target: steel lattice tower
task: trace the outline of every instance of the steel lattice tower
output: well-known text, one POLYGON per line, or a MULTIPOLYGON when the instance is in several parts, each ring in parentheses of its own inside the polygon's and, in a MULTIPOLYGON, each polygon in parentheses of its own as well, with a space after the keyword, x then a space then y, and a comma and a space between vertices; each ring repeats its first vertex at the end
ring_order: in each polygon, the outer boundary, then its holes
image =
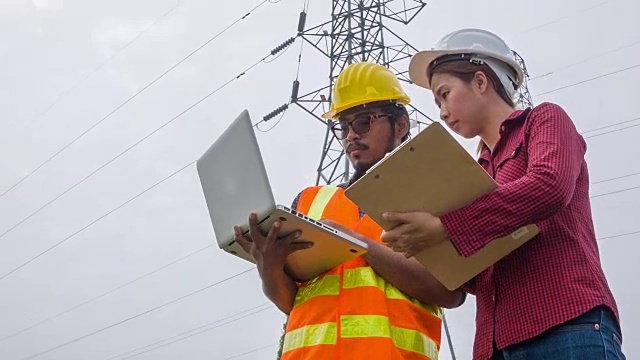
MULTIPOLYGON (((329 85, 299 96, 300 84, 298 80, 294 81, 292 94, 290 103, 297 105, 326 126, 324 143, 317 172, 316 184, 332 184, 346 181, 351 174, 350 167, 342 147, 330 131, 329 123, 319 116, 329 109, 334 81, 344 68, 355 62, 368 61, 379 63, 393 70, 401 81, 411 83, 406 70, 410 59, 418 50, 400 37, 384 24, 392 21, 407 25, 425 8, 426 2, 419 0, 332 0, 332 19, 322 24, 306 29, 306 12, 301 12, 297 35, 329 59, 329 85)), ((522 58, 514 51, 514 56, 525 72, 525 81, 517 96, 516 101, 524 106, 532 106, 531 96, 527 88, 526 79, 528 75, 522 58)), ((409 104, 408 108, 413 131, 419 131, 419 124, 427 124, 433 121, 430 117, 409 104)), ((288 109, 289 103, 269 114, 269 118, 288 109)))
POLYGON ((528 83, 529 75, 524 60, 518 53, 514 51, 514 56, 516 60, 519 65, 523 70, 524 74, 524 78, 523 83, 516 95, 516 102, 525 108, 534 106, 533 102, 532 97, 528 89, 528 83))
MULTIPOLYGON (((410 1, 358 0, 332 0, 332 20, 305 30, 304 26, 306 15, 302 13, 298 29, 299 36, 329 59, 329 82, 327 86, 305 94, 298 97, 299 83, 295 81, 291 102, 297 104, 305 111, 326 125, 325 139, 317 174, 316 184, 324 183, 329 184, 345 181, 350 175, 349 165, 340 142, 336 140, 330 130, 329 124, 318 115, 329 109, 334 81, 343 69, 353 63, 363 61, 375 62, 383 65, 395 72, 401 81, 410 82, 407 72, 408 61, 418 50, 403 40, 383 23, 393 21, 407 25, 426 6, 425 2, 414 0, 410 1)), ((410 105, 408 108, 413 127, 420 123, 431 122, 429 117, 410 105)))

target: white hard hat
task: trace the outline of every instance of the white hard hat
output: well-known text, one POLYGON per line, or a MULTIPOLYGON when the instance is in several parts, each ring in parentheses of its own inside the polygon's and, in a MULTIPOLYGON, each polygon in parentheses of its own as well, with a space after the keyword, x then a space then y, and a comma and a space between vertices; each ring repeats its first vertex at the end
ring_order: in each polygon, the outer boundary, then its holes
POLYGON ((506 91, 512 96, 523 83, 524 73, 522 69, 515 60, 514 54, 507 44, 498 36, 490 32, 479 29, 462 29, 448 34, 439 41, 433 49, 420 52, 412 57, 409 67, 409 77, 416 84, 430 90, 430 68, 438 62, 445 62, 462 59, 478 63, 486 63, 499 77, 506 91))

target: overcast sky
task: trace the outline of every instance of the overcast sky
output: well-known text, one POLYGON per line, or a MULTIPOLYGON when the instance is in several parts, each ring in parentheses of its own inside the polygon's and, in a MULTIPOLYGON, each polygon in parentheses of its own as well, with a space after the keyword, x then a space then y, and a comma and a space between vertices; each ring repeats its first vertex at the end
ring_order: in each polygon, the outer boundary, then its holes
MULTIPOLYGON (((141 142, 136 143, 268 54, 270 50, 295 34, 303 0, 284 0, 264 5, 114 112, 125 101, 256 5, 260 0, 211 1, 197 0, 92 1, 84 0, 0 0, 0 175, 0 200, 0 359, 7 359, 170 359, 274 359, 284 317, 263 296, 258 275, 250 264, 217 249, 194 162, 244 108, 248 108, 255 121, 287 101, 296 73, 300 42, 272 62, 261 64, 141 142), (176 172, 167 181, 143 192, 176 172), (30 173, 26 181, 11 187, 30 173)), ((640 126, 640 36, 635 28, 640 7, 634 0, 606 1, 437 1, 432 1, 408 27, 394 23, 389 26, 419 49, 429 48, 444 34, 461 27, 481 27, 498 33, 525 58, 532 78, 529 87, 536 103, 550 101, 562 104, 588 139, 588 160, 592 182, 593 210, 604 269, 620 307, 627 358, 640 358, 638 292, 634 273, 638 275, 640 175, 638 135, 640 126)), ((277 201, 287 205, 303 187, 314 184, 325 128, 299 109, 291 108, 272 132, 257 133, 277 201)), ((447 312, 457 359, 470 359, 474 330, 475 300, 471 296, 462 308, 447 312)), ((301 94, 327 85, 328 60, 307 45, 302 49, 301 94)), ((416 106, 435 119, 438 114, 430 94, 414 86, 407 86, 416 106)), ((330 1, 311 1, 307 27, 329 20, 330 1)), ((442 359, 451 359, 443 334, 442 359)), ((471 153, 476 141, 461 141, 471 153)))

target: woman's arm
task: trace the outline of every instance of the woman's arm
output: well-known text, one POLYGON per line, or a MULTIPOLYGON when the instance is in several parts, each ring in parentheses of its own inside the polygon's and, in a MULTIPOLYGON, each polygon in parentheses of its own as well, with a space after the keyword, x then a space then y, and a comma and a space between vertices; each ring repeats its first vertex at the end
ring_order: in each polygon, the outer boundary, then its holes
POLYGON ((553 104, 544 104, 531 111, 529 122, 528 147, 528 167, 526 175, 515 181, 501 185, 490 193, 483 196, 470 205, 439 217, 454 245, 463 256, 470 256, 493 239, 505 236, 521 227, 550 217, 564 208, 572 198, 577 178, 584 163, 586 144, 569 117, 563 109, 553 104))

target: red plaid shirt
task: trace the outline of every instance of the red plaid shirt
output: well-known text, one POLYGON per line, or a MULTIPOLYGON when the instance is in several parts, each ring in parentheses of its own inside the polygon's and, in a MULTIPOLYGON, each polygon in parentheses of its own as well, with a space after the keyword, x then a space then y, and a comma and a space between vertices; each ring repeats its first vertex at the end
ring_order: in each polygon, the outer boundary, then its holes
POLYGON ((524 225, 535 223, 540 227, 540 234, 467 283, 464 289, 475 295, 477 304, 476 331, 473 354, 474 359, 490 359, 494 343, 501 349, 536 336, 601 304, 608 306, 618 316, 617 306, 601 267, 590 207, 588 169, 584 159, 586 143, 564 110, 557 105, 546 103, 531 110, 516 111, 501 125, 501 137, 492 153, 485 147, 481 153, 479 163, 499 184, 498 188, 465 208, 443 215, 441 219, 459 253, 464 256, 472 255, 492 239, 505 236, 524 225))

